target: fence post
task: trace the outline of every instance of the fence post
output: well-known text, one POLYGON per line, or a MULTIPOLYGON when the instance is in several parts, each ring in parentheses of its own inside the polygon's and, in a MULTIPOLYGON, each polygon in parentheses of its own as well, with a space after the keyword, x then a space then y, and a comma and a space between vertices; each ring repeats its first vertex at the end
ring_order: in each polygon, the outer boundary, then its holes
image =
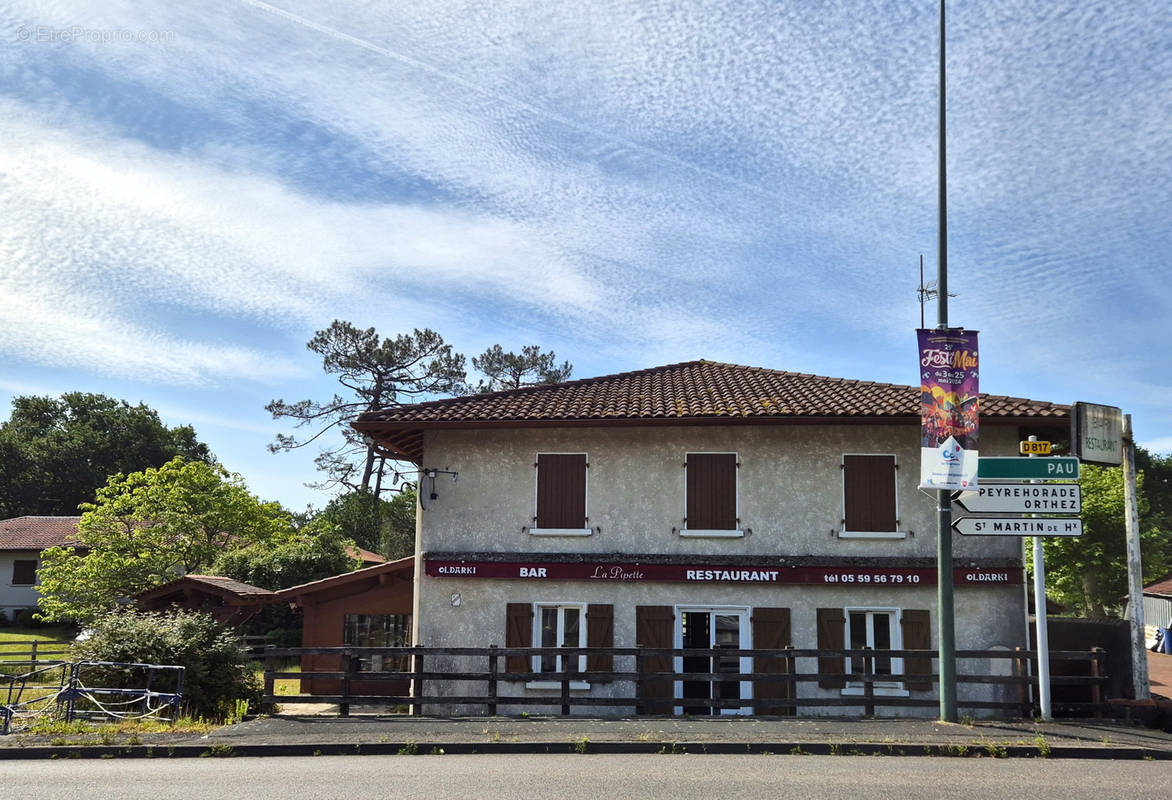
POLYGON ((635 683, 636 701, 635 706, 636 716, 645 714, 645 704, 643 703, 644 693, 644 675, 645 667, 643 650, 643 646, 638 646, 635 656, 635 663, 636 679, 635 683))
MULTIPOLYGON (((1019 680, 1017 684, 1019 706, 1021 719, 1026 719, 1029 712, 1029 691, 1028 680, 1024 681, 1019 680)), ((1014 649, 1018 654, 1013 660, 1014 675, 1020 679, 1024 678, 1028 678, 1028 658, 1023 664, 1023 656, 1021 655, 1023 648, 1019 646, 1014 649)))
POLYGON ((37 657, 38 641, 34 639, 31 643, 31 663, 34 670, 36 669, 37 657))
MULTIPOLYGON (((276 670, 276 657, 270 652, 275 649, 275 645, 265 645, 265 654, 264 694, 267 698, 275 696, 275 679, 273 674, 276 670)), ((275 699, 271 701, 275 706, 275 699)))
POLYGON ((570 713, 570 676, 572 672, 576 672, 577 662, 577 656, 562 656, 562 672, 560 689, 561 711, 561 716, 568 716, 570 713))
MULTIPOLYGON (((1091 677, 1096 680, 1092 683, 1091 690, 1091 702, 1099 706, 1102 702, 1102 693, 1101 684, 1099 680, 1103 673, 1102 662, 1105 652, 1104 648, 1094 647, 1091 650, 1093 657, 1090 662, 1091 677)), ((1101 710, 1096 710, 1093 715, 1097 718, 1102 718, 1102 714, 1101 710)))
POLYGON ((348 717, 350 708, 349 698, 351 693, 350 688, 350 675, 353 670, 353 665, 354 659, 350 651, 346 649, 342 657, 343 676, 341 689, 342 699, 339 705, 339 716, 344 717, 348 717))
POLYGON ((412 680, 413 685, 412 694, 415 699, 412 705, 413 714, 422 714, 423 706, 420 701, 423 697, 424 681, 423 683, 424 662, 424 658, 419 645, 415 645, 413 649, 413 666, 414 676, 412 680))
POLYGON ((874 657, 871 653, 871 648, 867 647, 863 657, 864 675, 864 687, 865 715, 871 717, 875 716, 873 673, 874 675, 874 657))
MULTIPOLYGON (((789 676, 786 680, 786 685, 787 699, 791 701, 791 705, 785 707, 785 714, 797 716, 797 707, 796 702, 797 696, 796 665, 796 659, 791 656, 786 656, 783 662, 783 667, 789 676)), ((793 649, 792 645, 786 645, 784 649, 791 652, 793 649)))
POLYGON ((488 706, 489 716, 496 716, 497 712, 498 680, 497 681, 498 663, 497 644, 490 645, 489 662, 488 694, 490 699, 488 706))

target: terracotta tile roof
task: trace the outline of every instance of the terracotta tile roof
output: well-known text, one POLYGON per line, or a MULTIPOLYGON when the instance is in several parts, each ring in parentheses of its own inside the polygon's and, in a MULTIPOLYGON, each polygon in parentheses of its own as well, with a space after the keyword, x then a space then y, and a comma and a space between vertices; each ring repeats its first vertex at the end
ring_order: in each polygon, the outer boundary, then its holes
POLYGON ((1144 587, 1141 594, 1172 599, 1172 575, 1168 575, 1163 578, 1144 587))
POLYGON ((186 580, 218 589, 240 596, 253 595, 273 595, 272 591, 226 577, 195 574, 189 574, 178 580, 186 580))
POLYGON ((374 565, 386 562, 387 558, 381 555, 357 546, 346 546, 346 552, 351 558, 362 561, 366 565, 374 565))
POLYGON ((77 526, 81 516, 24 516, 0 521, 0 550, 42 550, 55 546, 63 546, 77 542, 77 526))
MULTIPOLYGON (((700 360, 562 383, 392 407, 362 414, 353 426, 376 437, 398 452, 410 456, 418 454, 418 429, 451 425, 546 424, 574 423, 617 424, 809 420, 814 419, 912 421, 919 420, 920 387, 828 377, 700 360)), ((981 394, 981 419, 1068 419, 1070 406, 997 395, 981 394)))

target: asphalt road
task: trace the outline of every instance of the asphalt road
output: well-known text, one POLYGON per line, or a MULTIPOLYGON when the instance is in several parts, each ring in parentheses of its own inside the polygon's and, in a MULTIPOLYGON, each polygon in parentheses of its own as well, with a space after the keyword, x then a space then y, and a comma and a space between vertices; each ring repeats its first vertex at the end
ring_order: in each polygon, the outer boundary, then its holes
POLYGON ((834 756, 632 755, 431 755, 425 756, 194 759, 184 760, 63 760, 0 763, 0 798, 27 800, 165 800, 194 797, 257 800, 324 800, 386 797, 437 800, 563 798, 567 800, 617 800, 621 798, 664 798, 670 800, 709 800, 713 798, 853 800, 870 797, 912 800, 946 797, 950 800, 1025 798, 1032 800, 1167 799, 1172 762, 834 756))

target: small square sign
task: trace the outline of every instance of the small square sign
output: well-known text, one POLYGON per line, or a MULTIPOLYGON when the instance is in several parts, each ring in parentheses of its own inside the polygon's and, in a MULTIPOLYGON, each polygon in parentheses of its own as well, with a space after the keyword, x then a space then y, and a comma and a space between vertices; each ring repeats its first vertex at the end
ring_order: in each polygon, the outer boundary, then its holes
POLYGON ((1076 402, 1072 414, 1072 451, 1082 462, 1107 466, 1117 466, 1122 464, 1123 454, 1123 415, 1120 408, 1081 402, 1076 402))

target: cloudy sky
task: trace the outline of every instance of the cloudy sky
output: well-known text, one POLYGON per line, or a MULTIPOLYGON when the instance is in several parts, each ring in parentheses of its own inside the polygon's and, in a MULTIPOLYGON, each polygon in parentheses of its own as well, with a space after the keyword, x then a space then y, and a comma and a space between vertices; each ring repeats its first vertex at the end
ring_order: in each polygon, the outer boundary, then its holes
MULTIPOLYGON (((303 344, 336 317, 391 335, 430 326, 469 356, 496 342, 511 350, 535 342, 571 361, 577 378, 698 358, 869 380, 918 383, 915 341, 919 256, 933 278, 936 267, 937 12, 935 2, 776 2, 744 0, 317 4, 301 0, 182 3, 0 2, 0 413, 15 394, 93 391, 152 405, 169 424, 188 423, 259 494, 297 508, 329 499, 302 486, 315 478, 310 454, 269 455, 264 446, 287 427, 263 411, 269 399, 327 398, 335 389, 303 344)), ((1165 0, 1093 5, 1071 0, 984 0, 950 5, 948 57, 950 323, 981 331, 982 390, 1059 402, 1082 400, 1118 405, 1133 414, 1139 442, 1162 453, 1172 450, 1172 261, 1172 34, 1165 0)))

